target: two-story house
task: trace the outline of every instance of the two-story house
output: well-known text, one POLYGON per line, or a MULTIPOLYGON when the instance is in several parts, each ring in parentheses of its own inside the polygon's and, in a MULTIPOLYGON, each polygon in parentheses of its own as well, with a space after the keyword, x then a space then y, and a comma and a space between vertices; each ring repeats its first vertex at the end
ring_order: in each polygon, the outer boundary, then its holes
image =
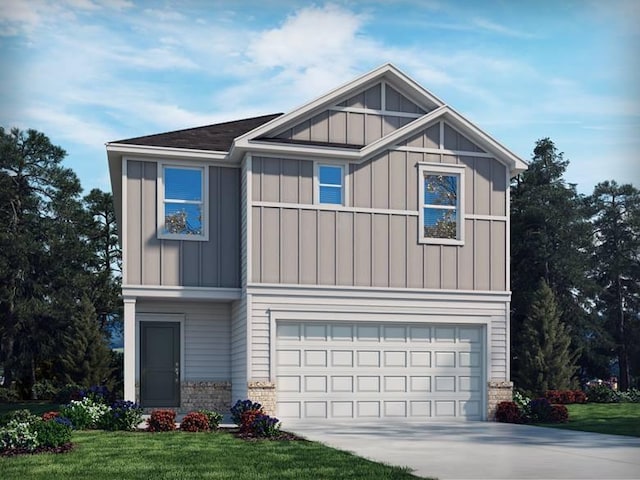
POLYGON ((211 408, 224 412, 238 399, 254 398, 285 422, 291 419, 373 419, 490 418, 497 402, 511 396, 509 377, 509 180, 527 167, 522 160, 392 65, 385 65, 289 113, 271 115, 112 142, 106 144, 123 254, 123 279, 125 354, 125 397, 146 407, 211 408))

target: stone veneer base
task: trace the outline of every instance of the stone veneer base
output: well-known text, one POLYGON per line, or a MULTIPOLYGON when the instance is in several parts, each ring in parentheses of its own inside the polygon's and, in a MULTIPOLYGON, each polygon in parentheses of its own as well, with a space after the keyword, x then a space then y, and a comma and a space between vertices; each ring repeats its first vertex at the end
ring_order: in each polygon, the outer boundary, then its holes
POLYGON ((275 416, 276 406, 276 386, 274 382, 258 381, 251 382, 248 382, 248 398, 253 401, 262 404, 264 412, 271 416, 275 416))
POLYGON ((513 397, 513 382, 507 381, 489 381, 488 384, 487 419, 490 421, 495 421, 495 417, 497 406, 500 402, 507 401, 512 401, 513 397))

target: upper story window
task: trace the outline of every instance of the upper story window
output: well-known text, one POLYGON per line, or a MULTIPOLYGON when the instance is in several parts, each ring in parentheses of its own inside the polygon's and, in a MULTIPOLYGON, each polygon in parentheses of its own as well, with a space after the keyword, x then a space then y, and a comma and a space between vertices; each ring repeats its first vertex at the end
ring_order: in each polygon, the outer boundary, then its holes
POLYGON ((421 232, 420 239, 421 243, 453 244, 463 245, 464 221, 463 210, 464 174, 464 167, 420 164, 419 169, 419 184, 421 202, 420 215, 421 232))
POLYGON ((344 173, 344 167, 339 165, 317 165, 318 189, 318 203, 323 204, 335 204, 342 205, 345 203, 344 173))
POLYGON ((207 214, 206 195, 207 185, 204 167, 182 167, 166 165, 161 165, 159 196, 161 203, 159 207, 159 238, 187 240, 207 240, 207 214))

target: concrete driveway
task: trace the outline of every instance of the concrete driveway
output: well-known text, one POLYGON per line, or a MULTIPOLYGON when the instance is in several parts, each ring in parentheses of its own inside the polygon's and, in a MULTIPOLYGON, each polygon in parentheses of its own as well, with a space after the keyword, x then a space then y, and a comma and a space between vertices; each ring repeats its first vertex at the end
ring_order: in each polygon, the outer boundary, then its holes
POLYGON ((409 467, 419 476, 437 478, 441 480, 460 479, 640 479, 640 438, 598 434, 528 426, 486 422, 434 423, 423 424, 409 423, 344 423, 332 422, 320 424, 287 422, 282 428, 306 438, 380 462, 409 467))

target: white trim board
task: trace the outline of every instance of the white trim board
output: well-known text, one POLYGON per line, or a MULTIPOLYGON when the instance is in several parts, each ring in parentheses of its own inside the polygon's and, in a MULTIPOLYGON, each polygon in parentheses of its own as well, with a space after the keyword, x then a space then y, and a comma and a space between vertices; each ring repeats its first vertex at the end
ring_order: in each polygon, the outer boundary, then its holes
POLYGON ((236 288, 193 287, 177 286, 139 285, 132 285, 126 284, 122 286, 122 295, 125 297, 150 298, 171 299, 194 300, 231 301, 240 299, 242 295, 242 288, 236 288))

